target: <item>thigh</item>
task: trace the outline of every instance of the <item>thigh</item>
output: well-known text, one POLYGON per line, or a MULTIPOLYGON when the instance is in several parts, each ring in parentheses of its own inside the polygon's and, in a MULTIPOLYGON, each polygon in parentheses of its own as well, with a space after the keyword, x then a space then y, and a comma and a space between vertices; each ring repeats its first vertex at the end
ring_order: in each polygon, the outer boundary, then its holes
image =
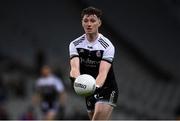
POLYGON ((95 105, 95 109, 94 114, 92 120, 106 120, 110 119, 113 109, 113 107, 107 103, 103 102, 97 102, 95 105))

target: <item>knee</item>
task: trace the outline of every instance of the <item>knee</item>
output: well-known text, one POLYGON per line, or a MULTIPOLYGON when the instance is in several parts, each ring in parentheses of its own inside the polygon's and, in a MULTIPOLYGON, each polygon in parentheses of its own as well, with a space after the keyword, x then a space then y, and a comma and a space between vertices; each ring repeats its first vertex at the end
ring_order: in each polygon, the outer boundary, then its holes
POLYGON ((104 111, 103 108, 98 108, 96 109, 94 114, 100 114, 104 111))
POLYGON ((102 116, 102 112, 97 111, 96 114, 95 112, 92 118, 92 121, 97 120, 104 120, 104 117, 102 116))
POLYGON ((57 115, 53 112, 48 112, 46 116, 45 117, 46 120, 54 120, 55 119, 55 115, 57 115))
POLYGON ((94 113, 93 118, 93 120, 108 120, 109 119, 112 112, 112 108, 113 109, 111 106, 104 104, 96 104, 94 113))

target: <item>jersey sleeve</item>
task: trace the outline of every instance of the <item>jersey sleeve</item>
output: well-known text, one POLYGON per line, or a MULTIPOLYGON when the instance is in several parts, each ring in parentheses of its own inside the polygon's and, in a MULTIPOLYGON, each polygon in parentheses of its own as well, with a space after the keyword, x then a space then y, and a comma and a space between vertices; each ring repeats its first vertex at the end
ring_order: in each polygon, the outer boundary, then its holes
POLYGON ((74 57, 78 57, 79 55, 76 48, 75 49, 75 45, 71 42, 69 46, 69 51, 70 59, 72 59, 74 57))
POLYGON ((64 86, 61 80, 57 78, 56 77, 55 82, 56 89, 59 93, 60 92, 64 91, 64 86))
POLYGON ((104 60, 110 63, 112 63, 114 58, 115 50, 114 46, 112 45, 110 46, 106 49, 105 50, 103 54, 102 60, 104 60))

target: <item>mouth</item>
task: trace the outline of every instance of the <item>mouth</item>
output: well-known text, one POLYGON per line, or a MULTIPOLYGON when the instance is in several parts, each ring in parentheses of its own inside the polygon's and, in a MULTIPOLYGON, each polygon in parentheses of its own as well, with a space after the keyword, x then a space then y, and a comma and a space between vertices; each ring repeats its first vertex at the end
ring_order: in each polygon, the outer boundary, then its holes
POLYGON ((91 28, 87 28, 87 31, 91 31, 93 29, 91 28))

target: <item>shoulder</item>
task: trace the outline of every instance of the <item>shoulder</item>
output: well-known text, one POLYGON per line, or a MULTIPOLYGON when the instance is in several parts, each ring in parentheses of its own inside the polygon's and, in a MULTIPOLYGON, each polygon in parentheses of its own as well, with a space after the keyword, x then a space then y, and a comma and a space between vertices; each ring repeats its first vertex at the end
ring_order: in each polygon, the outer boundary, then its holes
POLYGON ((114 48, 114 46, 110 40, 101 34, 100 33, 100 37, 98 41, 105 49, 112 48, 114 48))
POLYGON ((36 80, 36 85, 42 85, 43 83, 43 78, 41 77, 36 80))
POLYGON ((55 83, 59 82, 57 83, 62 82, 61 78, 55 75, 52 75, 51 77, 55 83))
POLYGON ((73 40, 70 44, 71 45, 77 46, 78 45, 84 41, 85 39, 85 34, 84 34, 79 37, 73 40))

